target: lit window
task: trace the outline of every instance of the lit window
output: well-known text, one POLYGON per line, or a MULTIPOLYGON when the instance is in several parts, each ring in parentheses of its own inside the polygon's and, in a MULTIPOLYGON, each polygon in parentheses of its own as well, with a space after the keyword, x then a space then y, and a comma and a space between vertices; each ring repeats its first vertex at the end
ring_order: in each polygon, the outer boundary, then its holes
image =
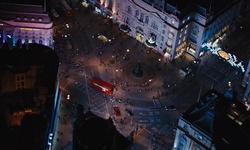
POLYGON ((173 28, 169 28, 169 32, 172 32, 172 34, 174 30, 173 29, 173 28))
POLYGON ((173 34, 171 33, 169 33, 168 36, 170 39, 173 38, 173 34))
POLYGON ((173 19, 172 18, 171 24, 175 24, 175 20, 173 19))
POLYGON ((172 40, 168 40, 167 43, 168 46, 172 46, 172 40))

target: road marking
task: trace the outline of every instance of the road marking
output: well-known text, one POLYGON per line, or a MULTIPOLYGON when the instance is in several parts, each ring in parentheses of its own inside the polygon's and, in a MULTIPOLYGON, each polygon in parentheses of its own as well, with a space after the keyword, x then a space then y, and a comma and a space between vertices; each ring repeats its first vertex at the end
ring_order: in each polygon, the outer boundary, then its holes
POLYGON ((203 71, 204 74, 218 83, 221 83, 219 81, 211 76, 205 72, 203 71))

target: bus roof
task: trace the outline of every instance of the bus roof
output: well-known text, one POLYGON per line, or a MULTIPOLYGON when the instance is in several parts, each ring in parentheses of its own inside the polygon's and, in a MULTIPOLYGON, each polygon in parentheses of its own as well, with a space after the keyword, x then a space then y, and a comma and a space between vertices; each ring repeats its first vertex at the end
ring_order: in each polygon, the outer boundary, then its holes
POLYGON ((102 80, 102 79, 95 77, 94 76, 91 80, 91 82, 93 82, 104 85, 109 88, 113 88, 113 85, 112 84, 102 80))

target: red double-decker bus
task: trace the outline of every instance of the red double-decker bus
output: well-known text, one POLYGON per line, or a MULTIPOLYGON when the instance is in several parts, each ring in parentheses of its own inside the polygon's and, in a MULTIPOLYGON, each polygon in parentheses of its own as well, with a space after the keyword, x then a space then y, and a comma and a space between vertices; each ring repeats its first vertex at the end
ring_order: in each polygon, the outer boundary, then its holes
POLYGON ((112 84, 102 80, 96 77, 94 77, 91 79, 90 86, 95 88, 100 91, 105 93, 110 96, 114 95, 113 94, 113 92, 114 86, 112 84))

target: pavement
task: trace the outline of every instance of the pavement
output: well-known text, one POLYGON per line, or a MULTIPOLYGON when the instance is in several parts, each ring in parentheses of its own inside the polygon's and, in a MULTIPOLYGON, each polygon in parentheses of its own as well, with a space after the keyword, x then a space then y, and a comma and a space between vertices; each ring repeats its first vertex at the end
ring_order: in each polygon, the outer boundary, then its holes
MULTIPOLYGON (((123 113, 127 109, 141 111, 142 110, 153 112, 157 115, 162 110, 161 108, 167 105, 173 104, 171 97, 174 93, 174 88, 182 86, 183 82, 183 78, 179 73, 179 69, 187 65, 194 58, 188 54, 185 54, 185 57, 179 58, 175 60, 175 63, 170 62, 143 44, 130 37, 125 33, 121 32, 116 24, 110 25, 107 19, 92 12, 88 14, 76 10, 74 15, 79 25, 84 30, 80 31, 92 41, 84 47, 88 47, 88 51, 75 56, 71 55, 73 62, 84 66, 89 65, 93 65, 98 66, 99 77, 113 83, 116 87, 114 92, 114 96, 130 102, 128 103, 113 103, 118 105, 123 113), (132 75, 132 71, 139 62, 141 64, 143 71, 143 77, 136 77, 132 75), (112 43, 104 43, 95 37, 102 34, 111 39, 112 39, 112 43), (153 102, 152 107, 144 108, 140 107, 140 101, 144 101, 153 102), (170 89, 163 88, 162 84, 165 79, 172 88, 170 89), (167 96, 161 95, 166 92, 170 93, 167 96), (125 55, 128 59, 123 59, 125 55)), ((162 150, 171 149, 174 139, 174 127, 176 123, 176 120, 170 120, 165 123, 151 124, 139 123, 134 123, 132 117, 122 113, 122 116, 116 118, 115 124, 118 130, 125 136, 129 136, 132 131, 136 131, 134 135, 134 146, 130 149, 135 150, 150 150, 157 149, 162 150), (125 119, 125 123, 119 123, 119 119, 125 119)), ((66 97, 68 91, 62 91, 62 100, 60 108, 60 112, 58 120, 52 149, 57 150, 72 150, 72 137, 73 125, 75 120, 76 114, 75 110, 76 106, 79 101, 76 97, 72 97, 68 101, 66 97)), ((63 64, 60 69, 64 72, 71 65, 67 64, 63 64)), ((110 107, 112 107, 112 102, 109 102, 110 107)))

